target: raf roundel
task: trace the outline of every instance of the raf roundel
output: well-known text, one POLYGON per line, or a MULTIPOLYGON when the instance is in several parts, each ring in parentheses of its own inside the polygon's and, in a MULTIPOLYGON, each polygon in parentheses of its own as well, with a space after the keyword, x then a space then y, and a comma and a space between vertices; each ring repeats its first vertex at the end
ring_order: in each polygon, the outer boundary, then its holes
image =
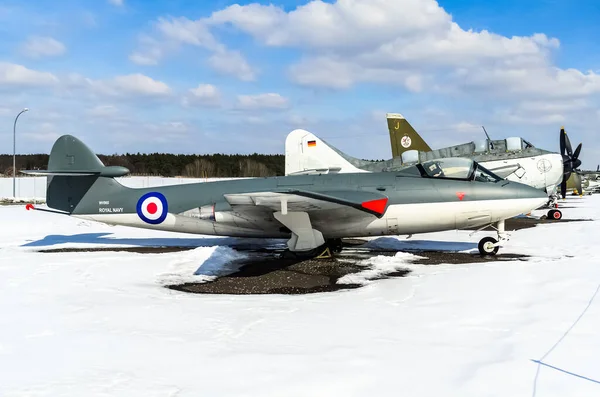
POLYGON ((137 207, 137 215, 145 222, 151 224, 160 224, 165 220, 168 212, 168 204, 164 195, 157 192, 151 192, 144 195, 138 200, 137 207))

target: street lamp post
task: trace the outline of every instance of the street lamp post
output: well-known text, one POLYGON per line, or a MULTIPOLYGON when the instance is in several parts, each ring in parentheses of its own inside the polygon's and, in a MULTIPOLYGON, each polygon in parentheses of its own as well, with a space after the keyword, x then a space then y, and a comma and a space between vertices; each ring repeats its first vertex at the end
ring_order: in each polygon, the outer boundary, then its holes
POLYGON ((15 119, 13 129, 13 198, 16 199, 16 124, 18 119, 21 114, 28 111, 29 110, 28 108, 24 108, 21 112, 19 112, 15 119))

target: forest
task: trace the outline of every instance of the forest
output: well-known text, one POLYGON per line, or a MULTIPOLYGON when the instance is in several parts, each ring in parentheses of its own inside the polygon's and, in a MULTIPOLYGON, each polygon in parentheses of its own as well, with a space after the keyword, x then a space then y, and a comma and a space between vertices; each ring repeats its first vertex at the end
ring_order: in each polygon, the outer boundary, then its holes
MULTIPOLYGON (((215 177, 260 177, 284 175, 285 165, 285 155, 270 155, 258 154, 244 155, 236 154, 232 155, 222 154, 200 155, 180 155, 164 153, 138 154, 127 153, 123 155, 97 155, 106 166, 123 166, 129 169, 132 175, 154 175, 168 177, 173 177, 177 176, 202 178, 215 177)), ((16 155, 16 169, 21 170, 31 170, 36 169, 43 170, 47 168, 49 155, 45 154, 16 155)), ((0 155, 0 174, 7 176, 12 176, 12 165, 13 159, 12 155, 0 155)))

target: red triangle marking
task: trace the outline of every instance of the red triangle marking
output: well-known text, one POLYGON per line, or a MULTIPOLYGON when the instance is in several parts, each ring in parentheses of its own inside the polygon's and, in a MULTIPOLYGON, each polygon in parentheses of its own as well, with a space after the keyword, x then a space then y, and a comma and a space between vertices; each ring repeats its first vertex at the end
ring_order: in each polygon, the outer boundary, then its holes
POLYGON ((463 192, 457 192, 456 194, 459 199, 460 200, 462 201, 464 199, 465 195, 465 193, 463 192))
POLYGON ((35 209, 33 205, 34 204, 28 203, 26 206, 26 210, 31 210, 35 209))
POLYGON ((379 214, 383 214, 385 211, 386 206, 388 201, 388 198, 381 198, 383 199, 378 199, 364 202, 361 204, 363 208, 365 208, 375 212, 379 214))

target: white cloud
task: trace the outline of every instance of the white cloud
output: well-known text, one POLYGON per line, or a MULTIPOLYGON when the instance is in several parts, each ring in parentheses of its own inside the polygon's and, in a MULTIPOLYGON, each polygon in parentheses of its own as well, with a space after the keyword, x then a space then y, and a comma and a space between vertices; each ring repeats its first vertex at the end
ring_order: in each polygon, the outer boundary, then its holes
POLYGON ((0 62, 0 87, 4 85, 9 86, 49 86, 58 84, 59 80, 56 76, 50 73, 37 71, 27 68, 21 65, 4 62, 0 62))
POLYGON ((138 39, 139 44, 138 49, 129 55, 129 59, 136 64, 145 65, 156 65, 166 56, 170 53, 177 51, 180 46, 184 44, 202 48, 212 51, 226 51, 225 47, 216 40, 210 31, 207 25, 202 20, 194 21, 184 17, 176 18, 171 17, 167 18, 159 18, 153 25, 156 37, 144 34, 140 35, 138 39))
POLYGON ((243 109, 283 109, 289 107, 289 102, 287 98, 283 97, 279 94, 275 93, 263 93, 265 94, 251 95, 238 95, 238 106, 243 109))
POLYGON ((48 143, 55 142, 61 134, 58 132, 58 128, 55 124, 47 122, 43 122, 35 125, 35 131, 31 132, 29 127, 28 130, 19 134, 24 138, 23 141, 32 141, 43 142, 48 143))
POLYGON ((453 125, 451 128, 458 133, 467 134, 472 134, 477 130, 481 131, 481 133, 483 133, 483 129, 481 125, 477 125, 473 123, 464 121, 463 121, 453 125))
POLYGON ((330 3, 315 0, 287 12, 279 6, 254 4, 244 6, 233 5, 212 14, 206 23, 213 25, 229 24, 253 37, 265 45, 276 47, 295 47, 305 52, 300 62, 290 67, 289 72, 291 79, 300 85, 345 89, 362 82, 399 85, 411 92, 461 93, 465 91, 488 93, 493 92, 513 98, 517 95, 534 98, 549 95, 555 97, 582 96, 600 93, 600 74, 557 68, 552 65, 551 54, 560 44, 558 40, 539 33, 528 36, 507 37, 487 31, 464 30, 453 19, 435 0, 340 0, 330 3))
POLYGON ((108 0, 109 3, 116 6, 122 6, 124 5, 124 1, 122 0, 108 0))
POLYGON ((133 62, 139 65, 156 65, 161 55, 160 50, 156 49, 146 54, 137 52, 130 54, 128 58, 133 62))
POLYGON ((138 94, 152 96, 158 95, 160 96, 170 94, 171 90, 167 84, 163 82, 155 80, 147 76, 137 73, 139 74, 134 74, 118 76, 108 83, 117 90, 120 90, 125 93, 138 94))
POLYGON ((172 93, 171 88, 165 83, 151 78, 145 75, 137 73, 133 74, 117 76, 111 79, 99 80, 90 79, 77 74, 69 75, 65 83, 65 87, 88 90, 91 94, 111 96, 135 96, 158 97, 167 96, 172 93))
POLYGON ((188 91, 189 94, 183 98, 183 105, 187 106, 196 104, 208 106, 216 106, 220 104, 220 93, 218 89, 214 85, 208 84, 199 84, 197 87, 193 88, 188 91))
POLYGON ((222 45, 218 43, 210 31, 208 26, 201 20, 193 21, 185 17, 175 18, 159 18, 155 25, 159 32, 162 33, 163 37, 174 41, 214 50, 222 48, 222 45))
POLYGON ((63 54, 67 51, 65 45, 56 39, 50 37, 32 36, 22 45, 21 51, 25 56, 36 59, 38 58, 58 56, 63 54))
POLYGON ((86 113, 91 116, 96 117, 102 118, 111 117, 115 116, 118 112, 118 110, 115 106, 111 105, 98 105, 94 107, 87 110, 86 113))
POLYGON ((208 65, 219 73, 234 76, 243 81, 253 81, 256 77, 256 72, 239 51, 230 50, 216 39, 210 30, 210 25, 206 19, 192 20, 185 17, 170 17, 166 18, 159 18, 153 25, 156 37, 141 35, 139 39, 139 48, 129 55, 129 59, 136 64, 145 65, 156 65, 170 53, 177 51, 181 45, 188 45, 204 49, 212 52, 208 59, 208 65))
POLYGON ((209 65, 216 71, 219 73, 234 76, 243 81, 253 81, 256 77, 256 72, 248 63, 242 55, 237 51, 224 51, 216 51, 208 60, 209 65))

